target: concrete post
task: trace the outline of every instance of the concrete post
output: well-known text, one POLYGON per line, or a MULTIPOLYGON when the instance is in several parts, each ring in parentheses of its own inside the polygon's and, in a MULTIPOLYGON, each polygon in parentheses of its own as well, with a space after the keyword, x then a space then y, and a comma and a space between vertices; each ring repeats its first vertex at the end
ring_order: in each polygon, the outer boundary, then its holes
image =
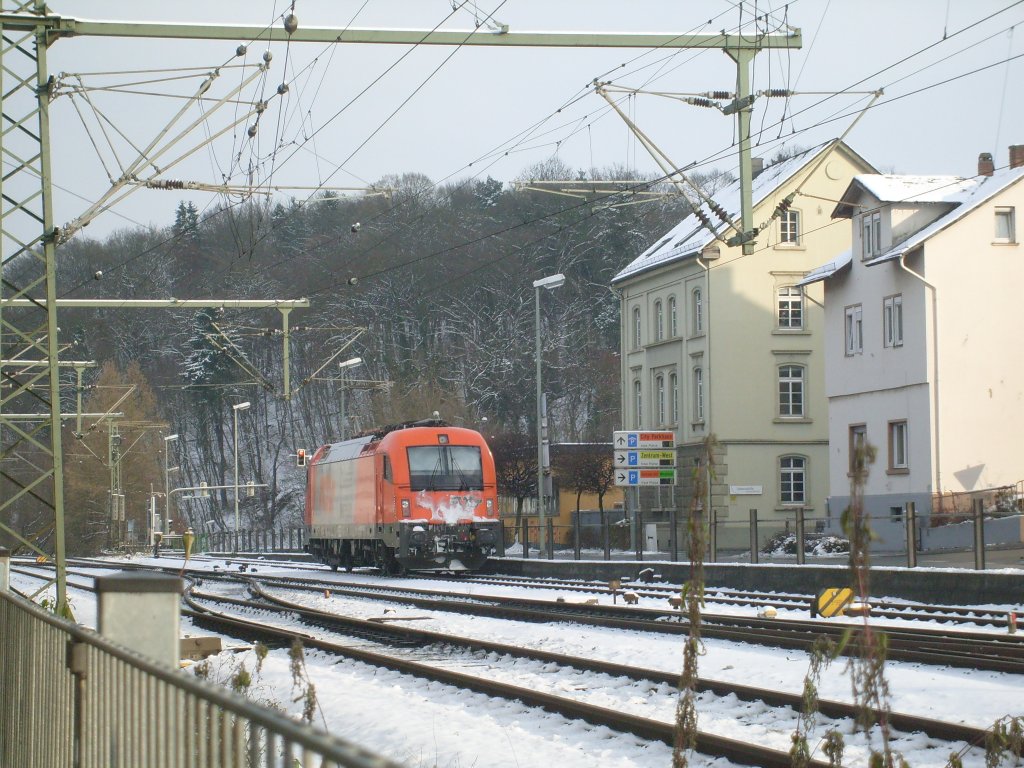
POLYGON ((758 540, 758 532, 757 509, 749 510, 750 521, 749 525, 750 529, 749 533, 750 537, 750 563, 755 564, 759 563, 758 540))
POLYGON ((635 506, 635 518, 636 535, 635 539, 636 549, 636 560, 642 562, 643 558, 645 539, 642 511, 638 502, 635 506))
POLYGON ((554 558, 553 552, 554 544, 554 521, 552 517, 548 516, 546 521, 547 537, 547 546, 546 555, 548 560, 553 560, 554 558))
POLYGON ((670 558, 672 562, 678 561, 678 541, 677 518, 675 502, 673 498, 673 503, 669 510, 669 536, 670 558))
POLYGON ((905 506, 906 541, 907 551, 907 568, 913 568, 917 566, 917 548, 916 525, 916 503, 912 501, 908 501, 905 506))
POLYGON ((521 535, 523 558, 525 559, 529 557, 529 527, 528 518, 524 516, 521 522, 521 535))
POLYGON ((973 500, 974 534, 974 544, 975 566, 975 570, 985 570, 985 545, 983 516, 984 508, 984 503, 982 499, 978 498, 973 500))
POLYGON ((101 636, 164 664, 177 667, 180 659, 180 595, 183 590, 183 580, 167 574, 135 571, 124 571, 107 576, 96 577, 95 584, 98 601, 98 629, 101 636))
POLYGON ((581 541, 580 518, 581 512, 577 509, 574 513, 574 559, 578 561, 581 559, 581 541))
POLYGON ((10 588, 10 550, 0 546, 0 592, 7 592, 10 588))

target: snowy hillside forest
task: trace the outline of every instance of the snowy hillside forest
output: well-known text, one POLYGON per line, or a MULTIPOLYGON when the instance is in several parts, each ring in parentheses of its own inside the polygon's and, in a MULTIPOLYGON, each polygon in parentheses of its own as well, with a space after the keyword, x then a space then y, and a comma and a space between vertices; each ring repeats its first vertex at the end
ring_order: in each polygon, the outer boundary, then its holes
MULTIPOLYGON (((438 184, 417 173, 377 181, 390 195, 315 198, 309 201, 220 201, 205 208, 167 196, 168 224, 162 228, 126 228, 101 241, 80 236, 58 249, 58 293, 65 298, 310 299, 311 307, 289 313, 291 399, 283 398, 282 315, 278 309, 213 310, 141 309, 64 310, 60 321, 64 357, 100 363, 84 373, 83 411, 108 411, 133 383, 137 387, 120 405, 115 448, 107 425, 86 419, 80 435, 70 420, 66 425, 69 545, 85 551, 103 544, 112 452, 119 456, 128 517, 141 525, 151 491, 162 492, 166 457, 170 487, 233 484, 232 404, 249 400, 252 408, 239 412, 239 479, 268 486, 242 502, 246 525, 275 528, 300 522, 304 476, 293 454, 341 438, 343 401, 348 435, 372 426, 439 415, 454 424, 476 427, 490 436, 535 430, 534 280, 561 271, 567 284, 542 296, 544 365, 554 441, 608 440, 619 422, 618 362, 619 302, 609 286, 612 276, 687 212, 678 197, 637 205, 627 196, 581 198, 512 188, 490 178, 438 184), (342 372, 337 363, 355 357, 363 362, 342 372)), ((228 531, 233 524, 233 492, 221 489, 210 498, 185 501, 192 526, 228 531)), ((524 179, 583 179, 589 176, 553 160, 524 172, 524 179)), ((64 412, 75 410, 75 374, 68 370, 64 412)), ((628 178, 621 169, 592 174, 628 178)))

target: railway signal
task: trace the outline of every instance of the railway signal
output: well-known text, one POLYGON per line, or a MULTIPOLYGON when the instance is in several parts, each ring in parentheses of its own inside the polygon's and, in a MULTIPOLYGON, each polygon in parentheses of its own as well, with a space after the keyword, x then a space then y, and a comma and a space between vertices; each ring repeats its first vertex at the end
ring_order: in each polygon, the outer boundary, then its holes
POLYGON ((297 449, 297 466, 301 467, 305 467, 307 462, 306 451, 305 449, 297 449))

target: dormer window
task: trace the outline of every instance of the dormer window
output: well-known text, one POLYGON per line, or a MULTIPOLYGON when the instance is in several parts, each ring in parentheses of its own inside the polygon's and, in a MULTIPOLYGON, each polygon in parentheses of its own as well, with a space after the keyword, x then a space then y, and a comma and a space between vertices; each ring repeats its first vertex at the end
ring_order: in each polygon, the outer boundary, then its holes
POLYGON ((876 212, 872 213, 864 213, 862 220, 862 258, 867 259, 881 254, 881 217, 880 212, 876 212))

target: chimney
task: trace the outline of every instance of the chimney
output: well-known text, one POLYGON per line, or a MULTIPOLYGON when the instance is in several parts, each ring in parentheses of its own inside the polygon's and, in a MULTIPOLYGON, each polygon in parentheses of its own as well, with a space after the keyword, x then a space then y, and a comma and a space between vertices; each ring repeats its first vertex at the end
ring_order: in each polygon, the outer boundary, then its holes
POLYGON ((1011 145, 1009 148, 1010 168, 1016 168, 1024 166, 1024 145, 1011 145))
MULTIPOLYGON (((752 177, 756 177, 763 171, 764 167, 764 161, 763 157, 751 157, 752 177)), ((1024 151, 1024 146, 1020 148, 1024 151)))
POLYGON ((992 176, 994 172, 994 166, 993 155, 987 152, 979 153, 978 162, 978 170, 977 172, 979 176, 992 176))

